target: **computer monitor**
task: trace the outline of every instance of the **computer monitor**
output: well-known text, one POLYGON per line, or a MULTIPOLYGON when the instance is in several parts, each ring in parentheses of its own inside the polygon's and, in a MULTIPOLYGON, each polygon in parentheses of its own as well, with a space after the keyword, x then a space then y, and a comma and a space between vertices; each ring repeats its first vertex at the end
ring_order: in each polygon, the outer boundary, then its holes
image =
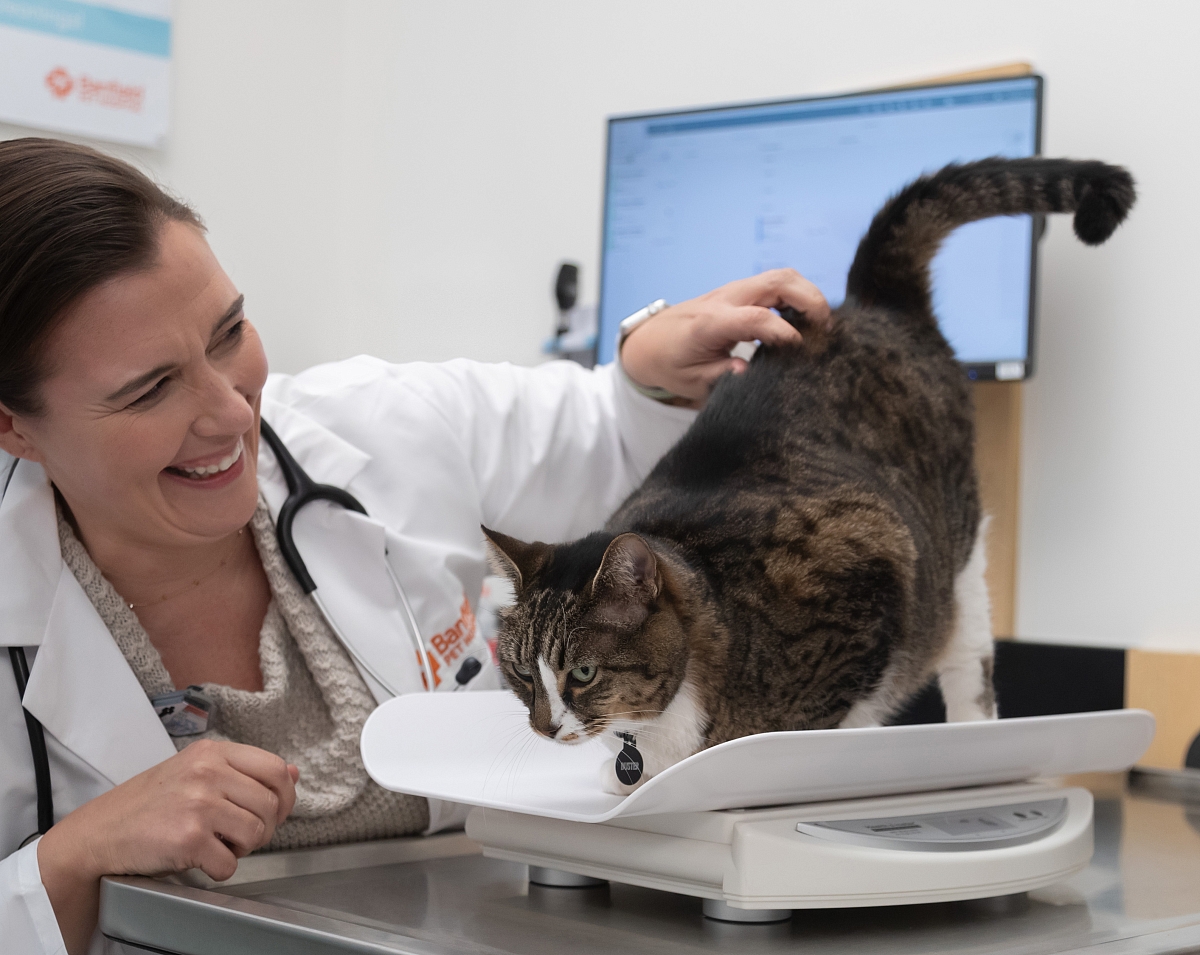
MULTIPOLYGON (((620 320, 654 300, 683 301, 727 282, 778 267, 793 267, 815 283, 834 306, 844 300, 846 276, 859 240, 883 202, 911 179, 949 164, 994 156, 1025 157, 1039 153, 1042 79, 1025 77, 613 118, 609 119, 597 359, 602 363, 613 360, 620 320)), ((1031 216, 989 219, 959 228, 946 242, 933 264, 934 305, 942 328, 972 379, 1022 379, 1032 372, 1036 236, 1031 216)))

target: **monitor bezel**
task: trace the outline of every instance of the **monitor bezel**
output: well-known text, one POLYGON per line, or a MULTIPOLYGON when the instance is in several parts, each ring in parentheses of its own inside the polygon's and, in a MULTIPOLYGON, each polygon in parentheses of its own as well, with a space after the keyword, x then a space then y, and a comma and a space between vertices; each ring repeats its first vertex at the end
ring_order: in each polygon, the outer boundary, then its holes
MULTIPOLYGON (((903 93, 922 90, 931 91, 942 89, 1030 80, 1034 83, 1035 103, 1034 156, 1042 155, 1043 109, 1045 78, 1037 72, 1018 75, 932 83, 918 83, 842 93, 746 102, 672 110, 616 114, 606 118, 605 169, 602 183, 600 267, 597 300, 597 330, 594 356, 597 361, 606 331, 603 326, 604 273, 607 266, 608 204, 611 170, 612 127, 615 122, 682 116, 694 114, 847 99, 892 93, 903 93)), ((1027 322, 1027 343, 1022 376, 1002 379, 1010 382, 1030 379, 1035 371, 1039 260, 1039 251, 1045 228, 1044 215, 1034 215, 1032 225, 1027 322)), ((997 362, 962 362, 963 369, 971 381, 996 381, 997 362)), ((619 351, 614 351, 613 361, 619 359, 619 351)))

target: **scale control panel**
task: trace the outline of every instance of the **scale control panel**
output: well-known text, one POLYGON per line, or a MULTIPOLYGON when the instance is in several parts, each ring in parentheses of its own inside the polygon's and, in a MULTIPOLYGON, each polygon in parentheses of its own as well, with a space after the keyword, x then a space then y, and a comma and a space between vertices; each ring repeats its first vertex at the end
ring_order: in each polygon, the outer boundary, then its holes
POLYGON ((861 819, 802 822, 796 824, 797 832, 830 841, 881 848, 915 851, 969 851, 993 849, 1029 843, 1045 836, 1059 827, 1067 816, 1067 798, 1043 800, 923 814, 861 819))

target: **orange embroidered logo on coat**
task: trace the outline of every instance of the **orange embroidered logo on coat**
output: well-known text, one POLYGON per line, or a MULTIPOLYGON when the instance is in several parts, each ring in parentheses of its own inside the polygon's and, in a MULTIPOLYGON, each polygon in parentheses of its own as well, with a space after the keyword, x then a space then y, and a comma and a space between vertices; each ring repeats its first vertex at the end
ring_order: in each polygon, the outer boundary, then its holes
MULTIPOLYGON (((451 663, 464 654, 468 646, 474 638, 476 630, 476 619, 468 601, 464 595, 458 619, 453 625, 429 639, 430 661, 435 689, 443 682, 440 676, 441 665, 451 663)), ((422 681, 427 687, 427 678, 423 671, 422 681)))

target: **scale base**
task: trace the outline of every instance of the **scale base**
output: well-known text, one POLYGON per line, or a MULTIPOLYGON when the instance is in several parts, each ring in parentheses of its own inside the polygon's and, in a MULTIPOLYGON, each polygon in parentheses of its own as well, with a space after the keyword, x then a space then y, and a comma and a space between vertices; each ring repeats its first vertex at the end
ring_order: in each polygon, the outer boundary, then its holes
POLYGON ((1092 797, 1085 789, 1059 788, 1036 782, 773 808, 624 817, 604 823, 581 823, 484 808, 471 810, 466 833, 482 845, 485 856, 529 864, 534 883, 556 886, 583 885, 579 878, 621 882, 705 899, 705 915, 726 921, 779 921, 795 909, 896 905, 984 898, 1014 894, 1058 882, 1087 866, 1092 854, 1092 797))
POLYGON ((533 865, 529 865, 528 879, 530 883, 545 887, 558 888, 590 888, 608 884, 607 880, 599 879, 562 870, 533 865))
MULTIPOLYGON (((702 912, 706 918, 724 922, 763 924, 786 921, 792 917, 792 909, 752 909, 736 908, 721 900, 704 898, 702 912)), ((592 888, 609 885, 608 881, 561 870, 540 866, 528 865, 528 880, 530 884, 548 888, 592 888)))
POLYGON ((702 912, 705 917, 716 921, 740 923, 775 923, 789 920, 793 914, 791 909, 755 909, 737 908, 721 900, 703 898, 702 912))

